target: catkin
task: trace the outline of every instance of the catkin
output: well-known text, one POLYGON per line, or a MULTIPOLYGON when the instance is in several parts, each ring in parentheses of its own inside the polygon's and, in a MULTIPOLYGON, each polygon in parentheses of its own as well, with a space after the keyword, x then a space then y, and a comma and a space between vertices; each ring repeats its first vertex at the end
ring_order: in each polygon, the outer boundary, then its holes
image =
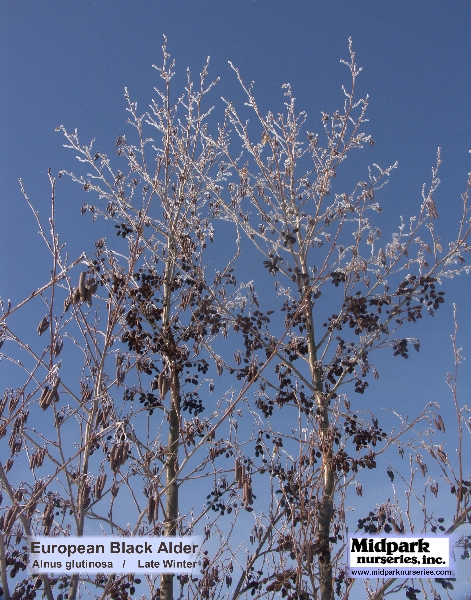
POLYGON ((49 503, 44 511, 43 518, 44 534, 47 536, 50 532, 52 526, 54 515, 54 505, 53 503, 49 503))
POLYGON ((91 287, 87 287, 86 294, 86 301, 88 306, 91 307, 92 305, 92 289, 91 287))
POLYGON ((49 390, 49 386, 47 385, 44 387, 39 400, 39 406, 44 410, 46 409, 48 405, 46 404, 45 403, 48 396, 49 390))
POLYGON ((158 387, 160 395, 160 397, 162 401, 164 400, 167 393, 170 388, 170 380, 162 371, 159 375, 158 380, 158 387))
POLYGON ((109 461, 110 459, 110 467, 113 472, 116 472, 119 467, 117 464, 116 456, 118 448, 117 444, 113 444, 112 448, 110 452, 109 461))
POLYGON ((49 328, 49 318, 47 315, 43 317, 37 328, 37 331, 40 336, 49 328))
POLYGON ((58 387, 61 379, 57 377, 50 391, 47 385, 45 387, 40 398, 39 405, 44 411, 50 406, 53 401, 58 403, 59 399, 58 387))
POLYGON ((80 301, 81 297, 79 288, 75 288, 72 293, 71 299, 71 303, 74 304, 78 304, 80 301))
POLYGON ((107 478, 105 473, 101 473, 98 477, 95 482, 94 489, 94 494, 97 499, 101 499, 102 493, 106 482, 106 478, 107 478))
POLYGON ((98 288, 98 283, 96 279, 95 278, 91 278, 89 281, 89 285, 91 290, 91 293, 94 294, 97 292, 98 288))
POLYGON ((61 337, 57 337, 55 341, 54 348, 54 354, 56 358, 58 357, 62 350, 63 346, 63 341, 61 337))
POLYGON ((90 485, 88 481, 85 481, 80 491, 80 497, 82 504, 82 505, 85 510, 89 506, 91 501, 90 494, 90 485))
POLYGON ((243 500, 247 507, 248 506, 252 505, 253 501, 252 490, 251 478, 247 477, 244 482, 243 487, 243 500))
POLYGON ((7 511, 4 522, 4 528, 3 526, 4 531, 9 533, 9 532, 15 521, 20 508, 18 504, 16 504, 13 506, 7 511))
POLYGON ((85 277, 86 273, 84 271, 80 273, 78 291, 79 289, 80 299, 84 303, 87 299, 87 289, 85 285, 85 277))
POLYGON ((155 512, 156 504, 154 496, 152 494, 149 496, 148 505, 148 518, 149 522, 154 522, 155 518, 155 512))
POLYGON ((30 469, 33 470, 38 467, 42 466, 45 456, 46 452, 46 448, 39 448, 31 455, 30 462, 30 469))
POLYGON ((237 458, 235 462, 235 479, 237 483, 239 488, 242 488, 246 479, 246 476, 245 467, 241 460, 237 458))

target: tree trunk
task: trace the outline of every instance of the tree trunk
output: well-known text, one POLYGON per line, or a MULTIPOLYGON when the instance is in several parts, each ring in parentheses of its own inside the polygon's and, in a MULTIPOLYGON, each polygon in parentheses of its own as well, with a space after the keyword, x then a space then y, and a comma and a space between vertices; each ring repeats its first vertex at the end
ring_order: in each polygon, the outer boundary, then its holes
MULTIPOLYGON (((322 498, 319 508, 317 523, 316 538, 320 570, 320 600, 333 600, 332 569, 329 537, 332 519, 334 512, 333 496, 335 484, 335 473, 332 467, 332 443, 329 437, 329 421, 328 404, 325 397, 322 379, 322 371, 317 364, 317 349, 315 344, 313 306, 309 290, 308 297, 304 298, 305 305, 304 312, 305 323, 307 332, 307 342, 311 375, 315 394, 317 409, 320 415, 319 423, 321 442, 323 483, 322 498)), ((301 270, 308 278, 308 272, 305 261, 301 261, 301 270)), ((299 291, 301 299, 305 295, 300 287, 299 291)))
MULTIPOLYGON (((178 374, 175 367, 171 375, 172 380, 171 385, 171 404, 169 416, 169 427, 167 456, 165 468, 166 498, 164 529, 164 536, 175 536, 177 532, 177 524, 179 508, 178 503, 178 485, 175 479, 178 468, 178 450, 180 430, 180 388, 178 374)), ((161 574, 160 581, 160 596, 161 600, 174 600, 173 584, 174 574, 161 574)))

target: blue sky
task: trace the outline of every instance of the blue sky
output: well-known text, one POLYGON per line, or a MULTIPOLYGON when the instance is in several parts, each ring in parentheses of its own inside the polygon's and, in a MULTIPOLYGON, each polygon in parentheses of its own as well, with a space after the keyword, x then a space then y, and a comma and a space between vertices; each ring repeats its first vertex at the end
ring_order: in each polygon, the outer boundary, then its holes
MULTIPOLYGON (((385 201, 385 232, 397 226, 399 215, 410 216, 420 207, 422 183, 429 183, 438 145, 442 148, 441 186, 436 196, 442 239, 452 239, 460 213, 460 195, 465 189, 471 165, 471 101, 471 4, 466 0, 450 2, 385 1, 338 2, 261 0, 133 1, 114 0, 69 2, 59 0, 27 1, 3 2, 0 9, 0 170, 1 268, 0 295, 15 304, 47 279, 51 261, 36 234, 37 226, 22 196, 17 181, 21 176, 28 194, 43 218, 47 219, 50 200, 47 171, 76 170, 74 155, 62 147, 63 137, 54 129, 62 124, 70 131, 77 127, 83 144, 97 137, 96 148, 112 151, 117 136, 125 131, 124 85, 144 113, 160 79, 151 64, 160 64, 163 33, 168 36, 168 50, 177 62, 177 80, 184 84, 187 65, 195 76, 210 55, 210 78, 222 77, 210 98, 217 106, 214 118, 222 114, 221 95, 242 105, 244 100, 228 60, 238 67, 246 82, 255 81, 255 93, 263 112, 281 109, 283 99, 281 84, 291 83, 299 110, 308 112, 308 129, 320 131, 320 111, 330 112, 342 104, 341 84, 349 82, 347 69, 339 61, 348 57, 348 36, 352 37, 358 64, 364 68, 358 84, 359 95, 370 94, 368 131, 377 143, 343 169, 364 169, 374 161, 384 167, 398 160, 399 164, 382 196, 385 201)), ((452 301, 457 301, 461 342, 465 356, 471 356, 470 279, 461 278, 447 283, 446 303, 433 320, 427 319, 411 333, 422 339, 421 354, 382 370, 377 403, 389 406, 393 400, 404 409, 412 399, 402 397, 398 384, 399 366, 401 381, 413 382, 421 407, 428 399, 448 403, 444 378, 451 367, 452 301), (427 376, 417 380, 417 373, 427 376)), ((74 258, 100 235, 89 233, 79 207, 88 200, 78 187, 61 179, 57 189, 58 230, 74 258)), ((464 363, 461 373, 462 403, 469 402, 470 368, 464 363)))

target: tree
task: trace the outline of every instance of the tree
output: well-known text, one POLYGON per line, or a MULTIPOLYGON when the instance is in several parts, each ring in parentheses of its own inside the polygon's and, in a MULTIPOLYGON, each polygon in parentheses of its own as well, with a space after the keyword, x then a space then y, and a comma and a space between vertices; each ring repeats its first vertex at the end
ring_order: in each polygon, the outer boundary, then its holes
MULTIPOLYGON (((77 132, 70 134, 61 126, 69 147, 92 172, 84 177, 66 173, 87 192, 97 194, 102 206, 84 205, 82 212, 114 221, 120 246, 102 237, 96 243, 95 253, 68 263, 56 232, 54 214, 56 181, 51 175, 52 205, 50 240, 35 211, 42 236, 54 261, 51 281, 14 309, 9 306, 3 316, 5 339, 28 351, 33 361, 26 367, 11 351, 7 357, 29 374, 22 388, 7 390, 3 398, 9 413, 2 424, 2 434, 10 433, 11 456, 2 475, 3 482, 12 503, 4 522, 8 547, 15 530, 16 548, 6 553, 6 564, 13 562, 13 575, 25 567, 24 553, 17 554, 22 537, 31 533, 84 535, 96 520, 105 531, 129 534, 183 535, 213 524, 207 513, 217 505, 224 470, 216 466, 221 459, 234 453, 234 444, 216 436, 228 419, 236 400, 229 391, 210 404, 211 416, 204 415, 203 397, 215 390, 213 375, 222 375, 224 360, 213 347, 217 337, 227 333, 227 318, 215 310, 212 296, 221 296, 228 305, 241 303, 230 260, 209 282, 206 276, 205 249, 215 235, 207 213, 207 187, 205 182, 221 153, 217 145, 206 142, 204 135, 208 113, 201 108, 204 97, 214 83, 206 84, 206 66, 202 72, 199 90, 195 90, 189 74, 186 94, 172 103, 170 85, 174 68, 164 47, 164 62, 160 72, 166 87, 152 104, 152 112, 139 117, 126 91, 131 123, 137 131, 137 144, 128 144, 124 135, 116 140, 117 153, 126 164, 127 173, 114 168, 107 155, 80 143, 77 132), (10 323, 16 310, 25 307, 35 298, 42 298, 47 312, 37 328, 38 335, 50 334, 44 348, 36 351, 20 341, 10 323), (203 505, 179 502, 186 482, 213 493, 214 501, 203 505), (29 412, 52 414, 54 426, 46 422, 40 432, 27 426, 29 412), (33 480, 16 489, 10 482, 18 479, 14 467, 24 472, 24 457, 29 460, 33 480), (152 159, 147 157, 153 140, 144 136, 144 125, 155 130, 162 146, 152 146, 152 159), (78 372, 71 365, 76 347, 84 357, 78 372), (129 505, 134 505, 134 524, 125 526, 131 518, 129 505), (85 262, 87 268, 77 273, 77 265, 85 262), (69 395, 75 405, 63 405, 69 395), (63 296, 63 309, 58 309, 59 296, 63 296), (26 514, 22 529, 18 519, 26 514), (100 449, 105 457, 96 458, 100 449)), ((123 598, 135 587, 132 577, 97 577, 92 583, 103 597, 123 598)), ((151 598, 173 599, 173 575, 161 575, 159 588, 149 579, 151 598)), ((79 576, 59 580, 42 577, 49 598, 53 584, 69 588, 68 599, 77 598, 79 576)), ((29 577, 16 588, 22 598, 34 593, 35 585, 29 577)), ((195 580, 198 592, 209 598, 210 577, 195 580)), ((180 584, 196 585, 181 575, 180 584)), ((236 486, 232 483, 226 486, 228 494, 236 486)), ((204 568, 210 561, 202 557, 204 568)))
MULTIPOLYGON (((322 143, 317 134, 307 132, 306 142, 302 129, 307 115, 297 114, 290 86, 285 84, 286 114, 262 116, 251 87, 245 85, 237 69, 233 66, 261 132, 254 142, 254 124, 240 116, 233 103, 227 102, 225 129, 232 128, 242 141, 243 153, 226 142, 224 170, 233 173, 237 182, 228 185, 230 194, 219 194, 219 206, 242 229, 264 257, 263 265, 275 279, 275 295, 283 300, 285 333, 279 337, 279 319, 273 319, 278 329, 252 332, 251 346, 246 345, 246 357, 252 361, 252 376, 266 362, 256 360, 255 351, 261 347, 276 348, 273 375, 258 375, 259 390, 256 404, 263 420, 269 421, 277 407, 293 411, 290 418, 284 415, 285 428, 267 427, 276 449, 295 440, 294 457, 284 467, 278 458, 267 467, 273 480, 278 480, 280 498, 268 519, 267 528, 272 528, 274 521, 282 534, 270 551, 290 555, 281 568, 257 583, 258 590, 295 590, 299 597, 333 598, 335 582, 339 591, 346 575, 340 566, 345 547, 332 555, 333 544, 345 539, 345 502, 348 487, 361 469, 375 469, 377 455, 401 440, 403 434, 423 419, 431 420, 430 406, 410 424, 403 419, 398 435, 386 435, 374 414, 370 420, 360 419, 344 389, 363 394, 369 384, 368 376, 379 377, 371 358, 375 350, 391 347, 394 355, 407 358, 411 346, 419 351, 419 340, 399 334, 399 330, 436 311, 444 301, 444 292, 437 289, 443 279, 469 270, 463 255, 470 250, 467 241, 470 231, 468 188, 463 197, 463 211, 456 237, 444 252, 435 223, 438 215, 433 196, 438 186, 439 153, 429 189, 424 187, 419 215, 410 219, 409 228, 402 220, 390 243, 383 244, 375 215, 382 213, 377 194, 396 165, 383 169, 375 165, 367 181, 360 181, 348 192, 334 181, 349 152, 375 143, 363 130, 368 99, 355 99, 356 80, 360 72, 350 43, 350 60, 344 62, 351 72, 351 89, 345 92, 344 108, 330 115, 321 113, 326 142, 322 143)), ((383 505, 378 525, 369 531, 405 531, 401 518, 396 524, 397 506, 383 505)), ((460 522, 468 512, 469 491, 463 496, 464 477, 458 478, 459 507, 454 517, 460 522)), ((435 457, 430 443, 424 448, 435 457)), ((253 314, 261 321, 259 306, 253 314)), ((269 450, 259 445, 262 456, 269 450)))
MULTIPOLYGON (((174 99, 171 84, 175 69, 164 42, 160 76, 165 82, 149 112, 141 116, 126 89, 125 96, 135 142, 120 134, 116 143, 117 160, 79 141, 78 134, 59 127, 88 173, 62 172, 98 199, 81 210, 103 224, 94 250, 70 262, 55 228, 56 180, 50 175, 52 210, 48 233, 22 186, 52 257, 52 276, 44 286, 15 307, 6 306, 1 317, 5 359, 26 375, 20 386, 4 392, 0 435, 8 441, 10 457, 0 469, 1 486, 9 499, 1 520, 0 557, 4 597, 31 598, 41 587, 47 598, 61 600, 67 587, 69 600, 91 593, 102 598, 130 598, 136 591, 148 598, 174 599, 174 575, 139 578, 132 574, 108 577, 17 577, 25 568, 24 537, 30 534, 79 535, 96 531, 125 535, 180 535, 205 532, 205 545, 198 574, 178 576, 180 598, 348 598, 354 582, 345 576, 346 503, 353 485, 361 496, 360 474, 396 446, 403 455, 406 449, 425 476, 424 454, 432 457, 453 487, 457 506, 450 528, 458 528, 468 517, 471 486, 462 471, 464 411, 458 405, 456 379, 450 378, 460 432, 457 470, 434 442, 434 431, 445 427, 436 406, 428 405, 411 420, 402 419, 399 430, 386 434, 374 413, 366 419, 348 392, 363 393, 378 372, 371 360, 373 350, 388 349, 404 359, 419 340, 398 333, 443 304, 442 278, 468 270, 464 257, 470 228, 466 191, 461 223, 455 239, 444 252, 436 230, 437 210, 432 196, 438 185, 438 161, 417 217, 399 228, 388 245, 380 246, 378 191, 395 166, 376 170, 348 192, 336 188, 335 176, 349 152, 375 142, 362 131, 368 99, 354 99, 358 67, 350 44, 351 88, 342 111, 322 115, 326 144, 315 133, 302 133, 306 114, 296 114, 290 86, 286 86, 286 115, 262 117, 252 91, 235 70, 262 134, 253 143, 252 124, 243 120, 229 101, 218 131, 203 101, 215 82, 207 84, 207 63, 196 87, 189 73, 185 93, 174 99), (31 341, 16 317, 40 302, 45 312, 31 341), (222 252, 217 232, 230 233, 233 252, 222 252), (250 281, 237 285, 236 268, 242 264, 250 281), (424 434, 405 439, 421 422, 428 426, 424 434), (262 261, 244 244, 242 232, 262 255, 262 261), (275 292, 269 296, 261 289, 274 278, 275 292), (233 130, 243 142, 241 153, 230 136, 233 130), (14 593, 9 593, 7 573, 17 580, 14 593), (251 518, 251 535, 239 536, 251 518)), ((373 509, 358 525, 365 531, 403 531, 414 526, 396 499, 373 509)), ((368 597, 380 598, 394 581, 367 585, 368 597)), ((387 473, 392 481, 401 474, 394 460, 387 473)), ((427 494, 439 494, 436 480, 426 482, 427 494)), ((426 526, 436 527, 433 513, 424 508, 426 526)), ((418 489, 413 471, 408 485, 411 493, 418 489)), ((455 362, 460 362, 454 334, 455 362)), ((409 585, 407 598, 418 593, 409 585)))

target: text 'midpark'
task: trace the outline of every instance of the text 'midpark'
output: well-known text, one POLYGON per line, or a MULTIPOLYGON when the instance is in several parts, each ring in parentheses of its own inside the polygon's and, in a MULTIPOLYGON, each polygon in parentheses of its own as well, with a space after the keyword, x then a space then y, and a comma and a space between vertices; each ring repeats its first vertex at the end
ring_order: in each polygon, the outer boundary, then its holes
POLYGON ((439 576, 454 576, 450 564, 450 539, 446 537, 418 537, 406 536, 387 537, 378 535, 370 536, 349 537, 349 577, 385 577, 384 570, 388 570, 389 576, 402 577, 430 577, 431 572, 439 576), (394 574, 389 573, 389 567, 393 570, 394 574))

